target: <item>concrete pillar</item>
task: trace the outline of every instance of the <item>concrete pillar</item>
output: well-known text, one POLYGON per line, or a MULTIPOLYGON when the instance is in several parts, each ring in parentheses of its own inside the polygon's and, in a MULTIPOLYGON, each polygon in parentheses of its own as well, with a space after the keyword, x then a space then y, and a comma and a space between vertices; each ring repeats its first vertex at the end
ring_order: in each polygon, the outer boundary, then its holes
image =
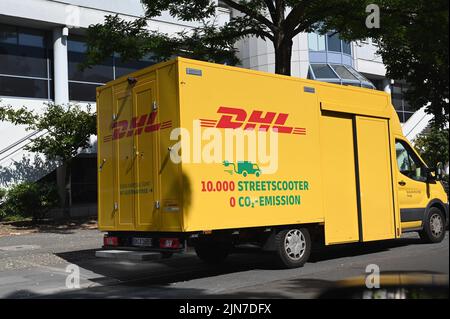
MULTIPOLYGON (((64 27, 58 27, 53 30, 53 41, 54 63, 54 103, 58 105, 67 105, 69 102, 68 68, 68 55, 67 44, 68 28, 64 27)), ((62 163, 56 170, 57 178, 57 184, 61 207, 63 210, 64 217, 70 217, 70 204, 68 205, 67 196, 70 200, 70 185, 67 185, 67 179, 66 175, 67 171, 66 163, 62 163)))
POLYGON ((53 43, 54 65, 54 88, 55 104, 67 104, 69 101, 68 71, 68 62, 67 43, 68 27, 58 27, 53 30, 53 43))

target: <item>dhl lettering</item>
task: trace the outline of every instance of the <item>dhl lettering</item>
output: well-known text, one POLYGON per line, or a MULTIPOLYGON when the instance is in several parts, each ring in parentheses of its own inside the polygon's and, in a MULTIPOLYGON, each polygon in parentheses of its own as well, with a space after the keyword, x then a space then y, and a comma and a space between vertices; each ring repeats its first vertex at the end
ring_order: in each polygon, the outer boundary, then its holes
POLYGON ((265 112, 258 110, 254 110, 248 117, 246 111, 240 108, 220 106, 217 111, 217 113, 222 114, 219 120, 204 119, 200 119, 200 125, 203 127, 228 128, 235 129, 241 128, 245 130, 253 130, 257 129, 260 131, 267 131, 271 129, 280 133, 302 135, 306 135, 306 128, 286 126, 285 125, 290 114, 273 112, 265 112))
POLYGON ((114 140, 120 139, 126 137, 130 137, 134 135, 141 135, 143 132, 148 133, 160 130, 167 129, 172 127, 172 121, 167 121, 160 123, 156 123, 157 113, 156 111, 149 114, 146 114, 131 118, 131 121, 126 120, 114 121, 112 124, 112 135, 108 135, 103 138, 104 142, 108 142, 114 140))

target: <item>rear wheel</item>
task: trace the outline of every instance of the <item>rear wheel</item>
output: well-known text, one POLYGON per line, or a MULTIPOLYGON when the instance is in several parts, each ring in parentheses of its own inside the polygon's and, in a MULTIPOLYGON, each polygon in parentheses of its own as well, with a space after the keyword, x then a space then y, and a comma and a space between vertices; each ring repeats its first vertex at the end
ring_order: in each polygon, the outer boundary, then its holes
POLYGON ((309 232, 306 228, 291 228, 282 230, 277 234, 275 238, 276 254, 279 265, 284 268, 293 268, 302 267, 308 259, 311 251, 311 240, 309 232))
POLYGON ((203 261, 210 264, 217 264, 224 261, 229 254, 231 249, 230 245, 224 243, 212 241, 200 241, 195 244, 195 250, 198 257, 203 261))
POLYGON ((419 234, 421 238, 424 242, 431 243, 436 243, 440 242, 444 239, 445 235, 445 219, 444 215, 441 210, 433 206, 428 212, 426 218, 424 222, 423 229, 419 234))

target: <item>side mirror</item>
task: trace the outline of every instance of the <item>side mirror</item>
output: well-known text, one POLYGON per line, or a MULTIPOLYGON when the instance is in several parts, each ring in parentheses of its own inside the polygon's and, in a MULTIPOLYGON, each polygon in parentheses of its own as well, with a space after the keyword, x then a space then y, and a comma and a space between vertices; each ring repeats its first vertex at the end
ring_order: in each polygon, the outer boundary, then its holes
POLYGON ((435 169, 436 179, 438 180, 442 180, 443 176, 443 164, 442 162, 438 162, 436 165, 436 171, 435 169))
POLYGON ((426 169, 426 182, 429 183, 435 183, 438 179, 433 169, 427 168, 426 169))

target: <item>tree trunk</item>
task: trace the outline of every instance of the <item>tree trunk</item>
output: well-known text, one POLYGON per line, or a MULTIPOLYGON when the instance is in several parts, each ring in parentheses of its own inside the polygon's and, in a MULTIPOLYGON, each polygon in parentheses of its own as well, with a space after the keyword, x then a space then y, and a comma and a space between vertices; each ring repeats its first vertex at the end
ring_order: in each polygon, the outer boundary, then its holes
POLYGON ((278 37, 274 42, 275 54, 275 73, 285 75, 291 76, 291 68, 292 46, 293 44, 292 39, 287 39, 282 37, 278 37))
POLYGON ((71 194, 70 186, 71 180, 71 167, 70 162, 63 162, 62 165, 57 168, 57 183, 58 191, 60 202, 60 206, 63 212, 64 218, 70 218, 71 194))

